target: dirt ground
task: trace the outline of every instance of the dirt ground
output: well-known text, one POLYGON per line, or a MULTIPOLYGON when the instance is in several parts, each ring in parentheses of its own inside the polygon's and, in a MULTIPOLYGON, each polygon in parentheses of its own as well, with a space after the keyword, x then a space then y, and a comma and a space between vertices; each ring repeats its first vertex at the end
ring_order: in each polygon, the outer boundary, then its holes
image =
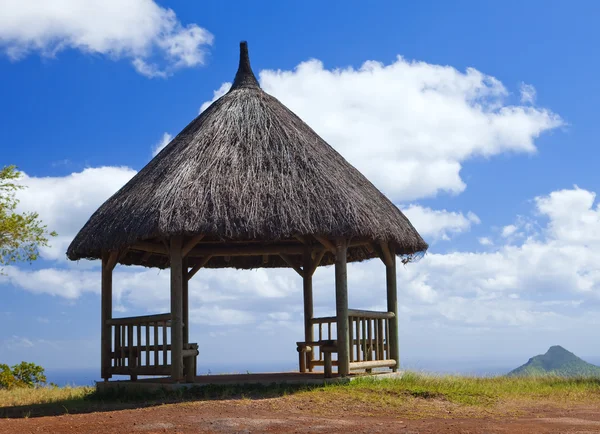
POLYGON ((506 433, 517 434, 558 433, 562 434, 600 432, 600 405, 567 404, 559 406, 540 404, 527 408, 516 406, 484 410, 476 409, 471 414, 447 403, 428 403, 423 407, 415 400, 417 413, 409 408, 374 408, 369 404, 347 406, 343 403, 325 403, 279 397, 271 399, 254 400, 246 399, 237 400, 205 401, 158 405, 152 407, 88 413, 0 420, 0 433, 173 433, 398 433, 506 433))

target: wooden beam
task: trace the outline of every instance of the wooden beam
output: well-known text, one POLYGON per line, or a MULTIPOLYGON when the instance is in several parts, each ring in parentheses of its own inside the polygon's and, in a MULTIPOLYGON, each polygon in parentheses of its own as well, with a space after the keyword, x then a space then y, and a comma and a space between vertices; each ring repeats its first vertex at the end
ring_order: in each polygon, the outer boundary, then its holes
POLYGON ((111 377, 111 352, 112 348, 111 329, 110 321, 112 317, 112 272, 116 263, 117 252, 103 252, 102 257, 101 286, 101 377, 107 382, 111 377))
MULTIPOLYGON (((193 358, 187 357, 185 348, 188 348, 189 338, 189 279, 187 278, 188 272, 188 259, 183 256, 181 269, 182 275, 182 317, 183 325, 182 323, 183 345, 182 355, 183 367, 183 371, 187 381, 188 377, 192 377, 196 374, 192 374, 195 361, 193 358)), ((196 349, 194 355, 198 354, 196 349)))
POLYGON ((186 344, 189 343, 189 284, 189 279, 187 279, 188 271, 188 265, 187 258, 183 257, 182 262, 182 311, 183 333, 183 347, 185 348, 186 344))
POLYGON ((304 244, 308 244, 308 243, 305 237, 299 235, 295 235, 294 238, 295 238, 299 241, 304 244))
POLYGON ((200 262, 196 263, 192 269, 188 272, 187 276, 187 280, 189 280, 202 268, 203 268, 212 257, 211 255, 207 255, 207 256, 203 258, 200 262))
MULTIPOLYGON (((394 313, 394 318, 389 319, 389 334, 387 338, 389 340, 391 357, 387 356, 399 363, 398 321, 397 291, 396 268, 396 258, 394 250, 392 246, 391 252, 388 248, 388 253, 390 253, 391 263, 386 265, 386 277, 387 299, 387 306, 388 312, 394 313)), ((397 371, 399 365, 395 365, 392 370, 397 371)))
POLYGON ((119 252, 115 250, 116 251, 110 251, 108 256, 107 261, 106 267, 112 272, 116 265, 119 257, 119 252))
POLYGON ((194 236, 183 246, 182 251, 182 256, 185 258, 192 249, 193 248, 204 238, 204 234, 199 234, 194 236))
POLYGON ((393 262, 395 262, 390 251, 389 246, 388 244, 382 241, 381 240, 380 245, 382 254, 381 259, 384 263, 386 266, 390 266, 393 262))
POLYGON ((136 325, 149 323, 162 322, 170 321, 171 317, 171 313, 164 313, 162 314, 146 315, 131 317, 114 318, 107 321, 108 325, 136 325))
MULTIPOLYGON (((307 272, 310 276, 312 276, 320 264, 321 261, 323 257, 326 252, 325 250, 322 250, 318 251, 314 259, 315 260, 312 260, 310 268, 307 272)), ((312 253, 311 256, 312 258, 312 253)))
POLYGON ((266 265, 268 263, 269 259, 269 255, 262 255, 262 261, 263 265, 266 265))
MULTIPOLYGON (((312 267, 313 262, 311 256, 311 251, 309 247, 306 247, 303 255, 303 265, 305 271, 303 275, 303 291, 304 313, 304 318, 305 342, 310 342, 314 341, 314 333, 312 320, 314 315, 313 308, 313 298, 312 275, 309 271, 312 267)), ((310 351, 310 355, 301 354, 300 357, 308 358, 307 368, 311 373, 313 368, 312 361, 314 357, 314 352, 310 351)))
POLYGON ((389 312, 382 312, 365 310, 349 309, 348 314, 350 316, 371 319, 391 319, 396 317, 395 313, 391 311, 389 312))
POLYGON ((129 250, 128 248, 124 248, 119 254, 116 263, 118 263, 122 261, 126 256, 129 252, 129 250))
POLYGON ((362 369, 367 369, 383 367, 389 367, 396 368, 398 363, 394 360, 387 359, 389 360, 362 361, 360 362, 354 362, 350 363, 350 368, 355 370, 362 369))
MULTIPOLYGON (((226 246, 220 245, 204 245, 194 248, 188 253, 188 257, 204 257, 208 255, 217 256, 248 256, 277 255, 281 253, 291 255, 298 255, 303 254, 304 246, 300 244, 273 244, 260 246, 252 245, 243 245, 239 246, 233 245, 226 246)), ((167 255, 166 249, 159 244, 146 242, 138 242, 131 247, 132 249, 160 254, 167 255)))
POLYGON ((278 255, 291 267, 301 276, 304 276, 304 272, 302 268, 301 268, 296 264, 294 262, 288 255, 281 253, 278 255))
POLYGON ((349 373, 349 330, 348 307, 347 274, 347 240, 342 238, 338 238, 335 245, 336 249, 335 276, 336 300, 337 336, 338 356, 338 374, 342 377, 346 377, 349 373))
POLYGON ((171 305, 171 343, 172 347, 171 356, 171 377, 173 381, 178 382, 183 379, 183 358, 182 354, 183 350, 183 278, 182 237, 180 236, 171 237, 170 243, 171 305))
POLYGON ((315 239, 321 243, 326 249, 335 254, 336 252, 336 246, 330 241, 326 238, 318 235, 314 235, 315 239))
POLYGON ((143 263, 147 262, 152 255, 154 253, 150 252, 145 252, 142 257, 141 260, 142 264, 143 263))
MULTIPOLYGON (((286 254, 289 255, 302 255, 305 247, 303 244, 295 243, 256 245, 249 244, 243 245, 228 244, 230 245, 208 244, 202 243, 202 245, 191 249, 187 256, 190 258, 197 258, 209 255, 216 257, 237 256, 257 256, 286 254)), ((146 242, 142 241, 137 243, 130 247, 130 249, 164 255, 168 257, 168 249, 158 243, 146 242)), ((335 254, 335 245, 325 238, 320 237, 319 241, 324 247, 315 246, 314 250, 315 256, 325 248, 335 254), (324 244, 322 243, 328 243, 329 247, 324 244), (334 248, 331 251, 330 247, 334 248)), ((356 240, 347 244, 347 247, 354 247, 366 245, 370 241, 360 240, 356 240)))

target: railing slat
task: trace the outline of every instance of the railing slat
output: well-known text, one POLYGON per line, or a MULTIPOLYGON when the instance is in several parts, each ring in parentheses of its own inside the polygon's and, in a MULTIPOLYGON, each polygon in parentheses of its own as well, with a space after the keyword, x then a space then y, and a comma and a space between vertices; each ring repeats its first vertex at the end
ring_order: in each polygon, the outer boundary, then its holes
POLYGON ((153 341, 154 347, 154 358, 153 363, 154 361, 154 366, 157 366, 161 364, 158 361, 158 324, 156 321, 154 324, 154 343, 153 341))
POLYGON ((354 348, 353 325, 353 321, 354 319, 351 315, 349 318, 349 328, 348 326, 349 333, 349 337, 350 347, 349 356, 350 362, 354 362, 354 348))
POLYGON ((148 322, 158 322, 167 321, 171 319, 171 313, 163 313, 165 314, 149 315, 132 317, 116 318, 111 319, 107 320, 107 324, 112 325, 121 325, 142 324, 148 322))
POLYGON ((129 325, 128 328, 128 338, 127 336, 128 342, 128 367, 134 367, 135 362, 134 347, 134 325, 129 325))
POLYGON ((166 322, 163 322, 163 364, 164 366, 168 365, 167 352, 167 326, 166 322))
POLYGON ((390 348, 389 329, 389 320, 386 319, 385 322, 385 333, 386 353, 386 359, 389 359, 390 355, 390 348))
POLYGON ((374 340, 375 341, 374 346, 374 352, 375 356, 374 360, 379 360, 379 340, 378 327, 379 319, 375 319, 374 322, 373 326, 374 340))
MULTIPOLYGON (((114 342, 115 340, 114 347, 114 351, 116 355, 120 350, 120 330, 119 326, 115 326, 114 329, 114 342)), ((118 358, 114 358, 114 366, 117 367, 119 366, 119 360, 118 358)))
POLYGON ((144 366, 150 366, 150 339, 150 324, 146 322, 145 326, 146 336, 146 355, 145 362, 144 366))
POLYGON ((373 352, 372 325, 372 321, 371 319, 367 319, 368 333, 367 331, 368 339, 368 355, 367 360, 372 362, 373 358, 373 352))
MULTIPOLYGON (((360 342, 361 342, 361 320, 360 318, 356 318, 356 339, 357 357, 357 361, 365 360, 364 359, 364 354, 362 354, 360 342)), ((354 341, 353 344, 354 346, 354 341)))
POLYGON ((367 360, 367 350, 366 341, 367 343, 366 337, 367 331, 366 324, 366 320, 365 318, 361 318, 362 322, 362 342, 363 360, 367 360))
POLYGON ((142 352, 141 349, 141 324, 137 324, 137 331, 136 352, 136 365, 141 365, 142 352))
POLYGON ((127 327, 128 326, 124 325, 120 327, 121 329, 121 366, 125 366, 125 355, 126 335, 126 331, 127 327))

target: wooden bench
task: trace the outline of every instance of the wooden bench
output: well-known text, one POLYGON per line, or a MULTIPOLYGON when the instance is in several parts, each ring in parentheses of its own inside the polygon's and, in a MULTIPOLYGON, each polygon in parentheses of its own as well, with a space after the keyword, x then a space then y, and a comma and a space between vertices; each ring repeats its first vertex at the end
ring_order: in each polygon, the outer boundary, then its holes
POLYGON ((190 383, 194 382, 197 371, 197 357, 199 353, 198 347, 198 343, 190 343, 184 344, 183 355, 184 369, 184 373, 186 381, 190 383))
POLYGON ((337 353, 337 340, 319 340, 321 341, 305 342, 297 342, 297 350, 299 354, 299 370, 302 374, 307 371, 312 372, 314 366, 321 364, 321 362, 313 359, 314 351, 317 346, 323 355, 324 374, 325 378, 332 378, 332 366, 338 363, 332 360, 332 353, 337 353))
MULTIPOLYGON (((122 355, 128 359, 130 365, 122 367, 112 368, 113 373, 120 374, 130 375, 132 381, 136 381, 139 375, 151 376, 158 375, 156 376, 169 375, 171 372, 171 364, 142 365, 140 362, 142 353, 155 350, 155 346, 151 345, 142 347, 123 348, 122 355)), ((182 353, 183 357, 185 381, 189 382, 193 382, 195 378, 197 370, 197 357, 199 353, 197 343, 184 344, 184 348, 182 353)), ((172 346, 168 345, 166 351, 170 351, 172 346)), ((164 348, 158 347, 162 350, 164 348)))

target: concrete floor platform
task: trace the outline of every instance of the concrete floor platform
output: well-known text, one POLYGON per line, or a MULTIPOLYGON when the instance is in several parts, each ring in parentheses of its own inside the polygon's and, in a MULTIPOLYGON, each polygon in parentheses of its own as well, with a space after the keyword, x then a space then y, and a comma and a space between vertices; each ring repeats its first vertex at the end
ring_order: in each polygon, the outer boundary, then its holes
POLYGON ((125 380, 103 381, 96 382, 96 387, 99 392, 113 390, 175 390, 185 388, 199 387, 211 385, 261 385, 266 386, 275 384, 294 385, 320 385, 336 383, 348 383, 357 379, 367 377, 375 379, 398 378, 402 377, 402 372, 383 371, 370 373, 353 373, 347 377, 342 378, 334 374, 333 378, 325 378, 322 372, 309 373, 291 372, 260 373, 252 374, 225 374, 196 376, 193 383, 175 383, 168 377, 141 378, 136 381, 125 380))

